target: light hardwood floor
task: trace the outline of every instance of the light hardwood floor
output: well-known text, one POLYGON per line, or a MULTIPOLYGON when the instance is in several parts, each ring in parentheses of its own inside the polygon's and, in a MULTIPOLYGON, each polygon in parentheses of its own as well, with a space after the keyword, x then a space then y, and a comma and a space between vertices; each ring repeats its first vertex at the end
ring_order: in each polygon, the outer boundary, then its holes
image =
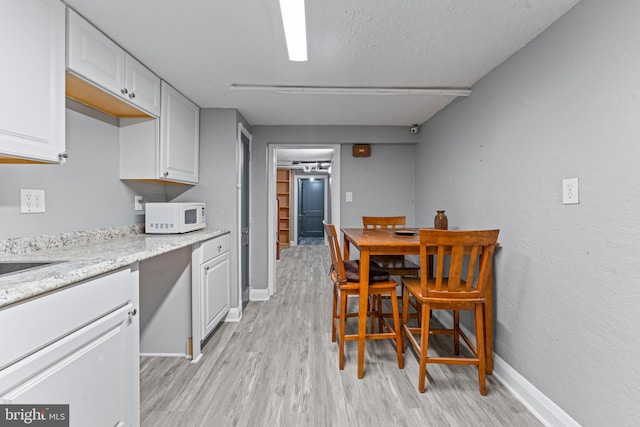
MULTIPOLYGON (((345 370, 338 371, 337 345, 330 340, 332 286, 328 276, 330 257, 327 246, 296 246, 282 250, 277 269, 277 294, 268 301, 249 303, 240 323, 225 323, 216 331, 203 350, 204 359, 194 366, 185 360, 166 358, 143 358, 141 362, 142 426, 394 426, 541 426, 535 417, 490 375, 487 383, 488 395, 483 397, 478 393, 477 370, 472 366, 428 365, 427 392, 420 394, 417 389, 418 364, 411 350, 405 348, 405 369, 398 369, 394 348, 389 340, 366 342, 365 377, 357 380, 357 342, 346 342, 345 370)), ((452 348, 445 337, 437 337, 429 351, 452 348)))

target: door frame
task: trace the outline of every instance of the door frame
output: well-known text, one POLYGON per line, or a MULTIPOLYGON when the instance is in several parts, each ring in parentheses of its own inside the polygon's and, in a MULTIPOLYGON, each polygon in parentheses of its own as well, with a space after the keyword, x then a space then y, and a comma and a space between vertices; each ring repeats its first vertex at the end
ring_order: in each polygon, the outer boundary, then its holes
MULTIPOLYGON (((238 284, 237 293, 237 321, 242 318, 243 305, 242 300, 242 267, 243 263, 242 250, 242 193, 244 189, 242 187, 242 177, 243 167, 248 168, 248 172, 249 192, 247 200, 249 214, 247 219, 249 226, 249 252, 251 249, 252 238, 251 227, 251 184, 251 149, 252 135, 244 126, 242 122, 238 122, 236 159, 237 163, 237 186, 236 184, 237 220, 236 228, 237 236, 237 270, 238 284), (248 139, 249 161, 249 165, 243 165, 244 158, 242 138, 243 134, 248 139)), ((249 265, 248 276, 249 289, 251 290, 251 269, 249 265)))
POLYGON ((329 218, 338 231, 340 228, 340 208, 341 186, 340 182, 341 168, 341 144, 336 144, 267 143, 267 182, 268 186, 267 201, 268 210, 267 215, 267 238, 268 242, 267 253, 267 266, 268 294, 267 299, 276 293, 276 248, 277 222, 276 191, 277 148, 307 148, 311 149, 316 148, 332 148, 334 152, 333 157, 333 163, 331 167, 331 174, 328 181, 330 194, 330 198, 331 205, 330 210, 331 214, 329 218))
MULTIPOLYGON (((291 245, 297 245, 298 235, 298 224, 299 190, 300 180, 312 178, 319 179, 324 181, 324 214, 323 218, 326 222, 328 220, 327 209, 329 202, 328 175, 314 174, 295 174, 295 187, 293 193, 293 211, 292 215, 294 219, 292 232, 295 237, 295 241, 290 242, 291 245)), ((325 234, 324 238, 324 242, 327 242, 325 234)))

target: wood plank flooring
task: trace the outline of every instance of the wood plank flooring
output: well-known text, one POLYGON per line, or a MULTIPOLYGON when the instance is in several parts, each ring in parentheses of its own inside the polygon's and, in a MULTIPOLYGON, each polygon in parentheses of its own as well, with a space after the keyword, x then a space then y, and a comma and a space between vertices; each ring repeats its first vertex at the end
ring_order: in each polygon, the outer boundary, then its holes
MULTIPOLYGON (((488 377, 488 394, 485 398, 478 393, 477 372, 473 366, 428 365, 427 392, 417 392, 418 366, 414 353, 407 347, 405 351, 405 369, 398 369, 394 348, 389 340, 366 342, 365 378, 357 379, 357 342, 346 342, 345 370, 338 370, 337 343, 332 343, 330 337, 332 288, 328 275, 330 256, 327 246, 295 246, 282 250, 277 269, 277 294, 268 301, 249 303, 240 323, 225 323, 216 331, 203 350, 204 356, 199 364, 190 364, 188 360, 165 358, 141 358, 141 426, 417 426, 541 426, 537 419, 493 377, 488 377)), ((431 343, 430 351, 445 351, 452 347, 446 337, 437 337, 431 343)))

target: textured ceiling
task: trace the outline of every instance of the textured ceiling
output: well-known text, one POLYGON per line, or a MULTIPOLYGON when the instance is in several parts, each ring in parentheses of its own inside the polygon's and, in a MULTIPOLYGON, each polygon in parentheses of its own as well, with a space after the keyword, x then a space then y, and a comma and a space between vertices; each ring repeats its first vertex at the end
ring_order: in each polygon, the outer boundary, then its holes
POLYGON ((203 108, 237 108, 252 125, 333 125, 350 124, 373 125, 402 125, 421 124, 453 100, 453 96, 431 95, 339 95, 293 94, 230 90, 231 84, 314 86, 453 87, 472 88, 473 84, 536 36, 573 6, 578 0, 306 0, 309 62, 288 62, 278 0, 64 0, 67 4, 84 16, 141 61, 203 108))

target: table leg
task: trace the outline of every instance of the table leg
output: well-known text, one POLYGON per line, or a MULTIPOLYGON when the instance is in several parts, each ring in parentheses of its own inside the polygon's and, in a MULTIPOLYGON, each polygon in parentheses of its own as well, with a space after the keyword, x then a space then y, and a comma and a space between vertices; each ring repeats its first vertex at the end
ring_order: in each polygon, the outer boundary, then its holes
POLYGON ((485 337, 486 373, 491 376, 493 369, 493 270, 493 261, 492 259, 489 269, 489 278, 485 295, 486 302, 485 307, 485 337))
POLYGON ((364 374, 364 362, 365 342, 367 317, 368 295, 369 271, 370 254, 368 248, 360 248, 360 284, 359 301, 358 324, 358 378, 363 378, 364 374))
POLYGON ((343 237, 343 259, 345 260, 349 260, 350 258, 350 244, 349 240, 345 237, 343 237))

